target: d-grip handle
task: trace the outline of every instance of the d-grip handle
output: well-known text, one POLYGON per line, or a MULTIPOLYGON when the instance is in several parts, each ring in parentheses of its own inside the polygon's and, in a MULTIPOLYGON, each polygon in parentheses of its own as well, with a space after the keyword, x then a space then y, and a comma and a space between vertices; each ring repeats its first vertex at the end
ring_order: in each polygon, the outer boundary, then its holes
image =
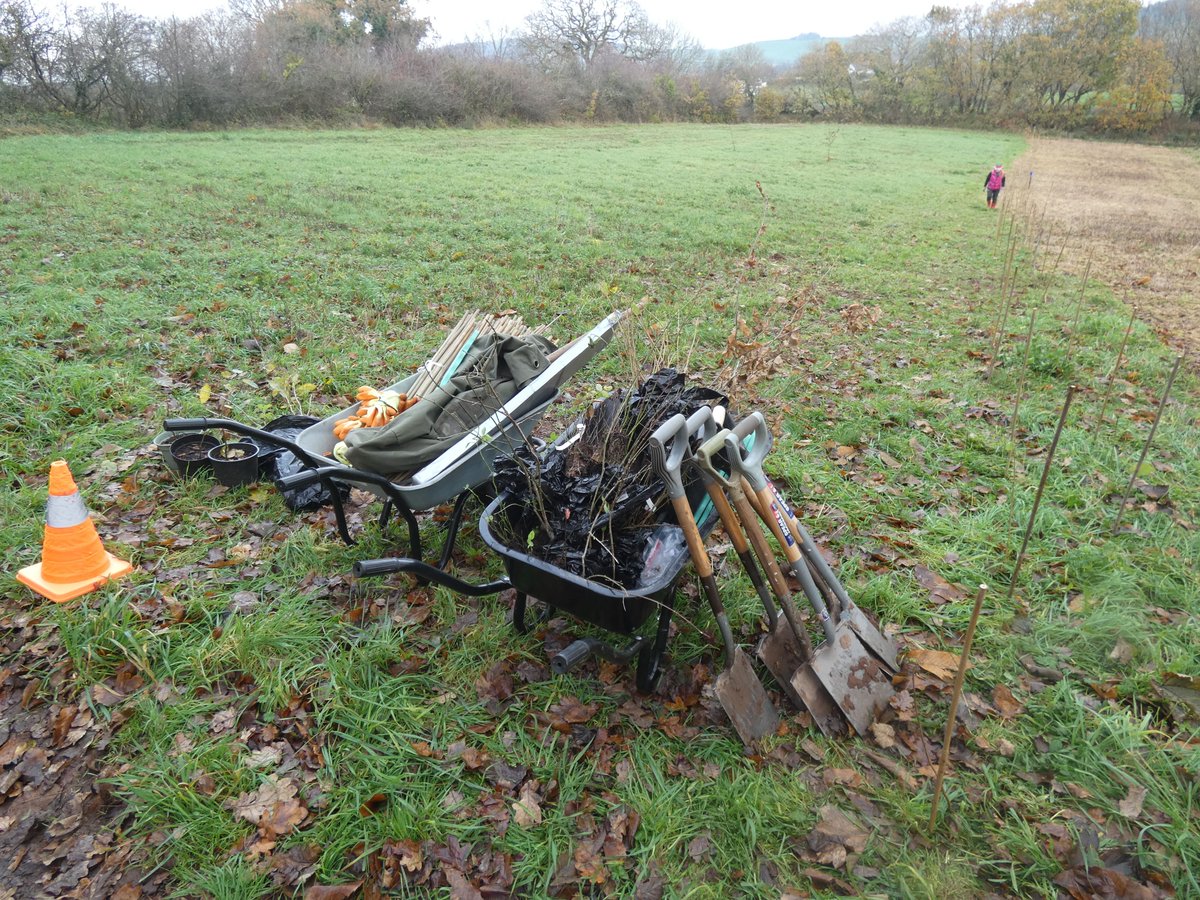
POLYGON ((682 462, 688 451, 688 420, 681 414, 676 414, 660 425, 650 437, 651 458, 656 471, 667 487, 668 494, 673 501, 686 495, 681 476, 682 462))
POLYGON ((703 405, 688 417, 686 422, 688 436, 703 442, 715 434, 719 429, 715 419, 713 409, 707 405, 703 405))
POLYGON ((754 411, 739 422, 724 436, 724 446, 732 468, 746 478, 756 492, 765 488, 768 484, 761 464, 772 447, 773 439, 762 412, 754 411), (743 442, 752 433, 755 441, 750 449, 745 448, 743 442))

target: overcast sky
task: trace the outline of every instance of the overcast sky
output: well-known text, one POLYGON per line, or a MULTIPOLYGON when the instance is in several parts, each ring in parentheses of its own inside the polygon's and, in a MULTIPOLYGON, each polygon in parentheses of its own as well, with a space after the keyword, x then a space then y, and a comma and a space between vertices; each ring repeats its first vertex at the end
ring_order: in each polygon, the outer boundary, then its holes
MULTIPOLYGON (((659 24, 673 23, 708 49, 723 49, 754 41, 790 38, 811 31, 827 37, 845 37, 863 33, 874 24, 889 22, 904 16, 926 14, 935 0, 851 0, 816 2, 777 0, 740 0, 720 2, 697 0, 640 0, 650 19, 659 24)), ((518 31, 526 16, 541 6, 541 0, 410 0, 410 6, 418 15, 432 20, 439 43, 455 43, 465 38, 518 31)), ((114 0, 117 6, 154 18, 187 17, 226 5, 220 0, 114 0)), ((938 0, 939 4, 960 7, 977 5, 970 0, 938 0)), ((68 5, 100 6, 101 0, 68 0, 68 5)))

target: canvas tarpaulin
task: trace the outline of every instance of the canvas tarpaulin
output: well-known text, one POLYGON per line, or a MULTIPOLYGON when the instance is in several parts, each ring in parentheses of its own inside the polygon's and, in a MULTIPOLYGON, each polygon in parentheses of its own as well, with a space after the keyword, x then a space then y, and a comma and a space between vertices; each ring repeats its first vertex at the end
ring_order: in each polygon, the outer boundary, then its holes
POLYGON ((346 435, 346 457, 353 467, 390 476, 415 470, 435 459, 469 431, 494 413, 548 367, 547 355, 554 350, 554 345, 544 337, 533 335, 520 338, 502 335, 480 335, 464 360, 457 375, 381 428, 360 428, 346 435))

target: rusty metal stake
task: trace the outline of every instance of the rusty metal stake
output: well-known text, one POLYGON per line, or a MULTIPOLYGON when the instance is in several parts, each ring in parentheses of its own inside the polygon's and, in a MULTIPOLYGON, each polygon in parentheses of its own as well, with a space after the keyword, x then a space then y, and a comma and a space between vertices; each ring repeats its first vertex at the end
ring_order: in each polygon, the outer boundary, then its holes
POLYGON ((1114 517, 1110 532, 1115 534, 1126 503, 1134 482, 1144 462, 1158 426, 1175 378, 1183 359, 1181 354, 1176 359, 1169 376, 1151 428, 1138 459, 1114 517))
POLYGON ((987 584, 980 584, 975 599, 973 609, 964 640, 962 652, 955 678, 947 721, 943 737, 943 745, 935 779, 929 827, 930 831, 935 828, 941 791, 946 768, 949 760, 951 741, 965 677, 965 673, 977 623, 988 588, 987 584))
MULTIPOLYGON (((1109 376, 1098 422, 1098 426, 1104 426, 1106 414, 1112 392, 1113 384, 1121 365, 1127 344, 1137 313, 1137 305, 1131 307, 1131 316, 1124 333, 1118 354, 1112 370, 1109 376)), ((1126 292, 1126 301, 1128 298, 1128 292, 1126 292)))
POLYGON ((1071 384, 1068 390, 1051 444, 1047 452, 1046 459, 1024 535, 1022 544, 1012 574, 1006 600, 1012 599, 1017 581, 1024 559, 1054 455, 1077 387, 1071 384))

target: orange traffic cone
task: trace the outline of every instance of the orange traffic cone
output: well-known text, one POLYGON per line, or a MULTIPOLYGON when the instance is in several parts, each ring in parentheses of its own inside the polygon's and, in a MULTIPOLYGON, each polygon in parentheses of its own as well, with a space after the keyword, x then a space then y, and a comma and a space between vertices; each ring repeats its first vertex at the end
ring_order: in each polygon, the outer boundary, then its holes
POLYGON ((130 563, 117 559, 106 551, 84 504, 66 461, 57 459, 51 466, 42 561, 17 572, 18 580, 55 602, 65 602, 91 591, 105 582, 127 575, 133 569, 130 563))

